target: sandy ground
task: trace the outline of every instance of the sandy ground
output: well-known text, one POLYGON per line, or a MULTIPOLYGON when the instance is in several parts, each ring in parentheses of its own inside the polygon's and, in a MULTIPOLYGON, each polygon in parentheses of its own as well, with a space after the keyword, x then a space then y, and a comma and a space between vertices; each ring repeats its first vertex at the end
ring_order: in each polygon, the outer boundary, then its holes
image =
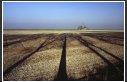
POLYGON ((3 34, 7 34, 11 35, 15 34, 19 35, 17 34, 24 34, 22 35, 27 34, 45 34, 56 33, 60 34, 65 33, 101 33, 114 32, 125 32, 122 30, 3 30, 3 34))
POLYGON ((113 44, 88 36, 83 36, 79 34, 56 34, 49 38, 43 37, 32 40, 23 41, 19 43, 13 44, 6 46, 4 46, 3 63, 4 76, 3 79, 6 80, 26 81, 39 80, 90 80, 123 80, 123 76, 124 72, 123 73, 124 51, 124 46, 113 44), (32 53, 30 56, 25 59, 25 58, 28 54, 32 53))

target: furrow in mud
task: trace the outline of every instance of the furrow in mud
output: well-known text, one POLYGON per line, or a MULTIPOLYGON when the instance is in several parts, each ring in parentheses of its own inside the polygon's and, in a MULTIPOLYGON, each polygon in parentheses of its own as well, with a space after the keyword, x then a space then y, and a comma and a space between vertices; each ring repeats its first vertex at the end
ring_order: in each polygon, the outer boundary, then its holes
POLYGON ((5 76, 4 75, 4 80, 27 80, 25 81, 34 80, 54 80, 57 75, 60 62, 61 55, 62 51, 63 40, 61 40, 61 36, 58 36, 56 35, 57 38, 52 38, 52 41, 50 38, 48 42, 46 42, 45 47, 39 47, 41 48, 23 62, 12 70, 12 71, 5 76))
POLYGON ((124 45, 124 34, 120 33, 119 36, 117 35, 117 36, 113 36, 113 34, 115 34, 115 33, 113 33, 111 34, 111 33, 98 33, 98 34, 80 34, 84 36, 89 36, 93 38, 95 38, 101 40, 101 41, 107 42, 107 43, 110 43, 110 44, 120 45, 120 46, 123 46, 124 45), (120 35, 121 35, 121 36, 120 35), (120 37, 119 37, 120 36, 120 37))
POLYGON ((82 36, 83 39, 93 46, 100 49, 101 50, 114 58, 118 61, 121 62, 123 62, 124 58, 124 50, 123 46, 116 45, 107 43, 103 41, 97 39, 87 36, 82 36))
MULTIPOLYGON (((96 49, 98 47, 94 46, 80 37, 78 36, 78 37, 75 37, 76 39, 79 40, 84 46, 88 47, 92 52, 96 53, 97 56, 98 56, 104 60, 104 62, 106 62, 108 64, 108 68, 109 70, 108 70, 108 74, 106 80, 112 80, 113 79, 113 80, 122 80, 125 77, 123 76, 124 72, 123 72, 124 69, 121 70, 120 68, 114 65, 114 63, 113 63, 109 60, 109 58, 107 58, 104 53, 101 53, 102 52, 96 49), (116 78, 116 77, 119 77, 119 78, 116 78), (117 75, 116 73, 118 73, 117 75), (112 74, 114 74, 112 75, 112 74), (103 55, 102 54, 103 54, 103 55)), ((122 67, 124 67, 122 66, 122 67)), ((110 58, 111 59, 111 58, 110 58)), ((122 63, 123 64, 123 63, 122 63)))
MULTIPOLYGON (((24 35, 24 37, 18 38, 19 37, 15 38, 16 39, 8 40, 8 39, 6 41, 5 40, 3 45, 5 47, 9 46, 9 45, 18 44, 22 42, 25 42, 25 41, 30 41, 30 40, 38 39, 38 38, 44 37, 44 35, 41 34, 33 34, 33 35, 24 35)), ((14 35, 10 35, 10 36, 14 36, 14 35)), ((48 36, 48 35, 45 35, 45 36, 48 36)), ((9 35, 8 35, 9 36, 9 35)), ((22 36, 23 36, 23 35, 22 36)))
MULTIPOLYGON (((8 51, 3 51, 5 52, 4 55, 4 63, 5 61, 4 66, 4 75, 7 74, 17 66, 24 61, 33 54, 37 52, 40 48, 45 46, 45 45, 48 41, 49 37, 48 39, 42 38, 44 39, 39 39, 34 41, 36 42, 32 42, 32 43, 33 44, 35 45, 33 46, 28 44, 30 43, 31 44, 31 43, 31 42, 28 42, 24 45, 29 47, 24 47, 22 43, 22 47, 21 45, 18 51, 17 47, 15 52, 17 51, 17 53, 15 53, 9 54, 10 55, 8 58, 8 53, 10 52, 8 51), (11 61, 10 62, 10 58, 12 60, 13 58, 13 61, 11 61), (5 62, 9 61, 8 63, 5 62), (36 43, 37 41, 38 43, 39 44, 36 43)), ((13 47, 14 49, 15 51, 15 47, 13 47)), ((19 47, 18 44, 17 46, 19 47)))
POLYGON ((104 75, 105 73, 98 71, 104 69, 107 65, 101 58, 95 55, 95 53, 91 52, 91 50, 83 45, 71 35, 70 34, 67 40, 67 44, 66 57, 66 65, 68 80, 93 80, 91 79, 96 78, 95 80, 103 80, 104 75), (93 76, 94 74, 94 77, 93 76))

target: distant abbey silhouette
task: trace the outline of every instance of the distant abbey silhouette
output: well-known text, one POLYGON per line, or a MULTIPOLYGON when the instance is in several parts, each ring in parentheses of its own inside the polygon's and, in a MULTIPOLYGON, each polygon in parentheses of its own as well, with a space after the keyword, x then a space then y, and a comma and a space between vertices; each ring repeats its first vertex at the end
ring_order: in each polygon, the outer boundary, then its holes
POLYGON ((88 28, 83 24, 76 29, 80 30, 87 30, 88 28))

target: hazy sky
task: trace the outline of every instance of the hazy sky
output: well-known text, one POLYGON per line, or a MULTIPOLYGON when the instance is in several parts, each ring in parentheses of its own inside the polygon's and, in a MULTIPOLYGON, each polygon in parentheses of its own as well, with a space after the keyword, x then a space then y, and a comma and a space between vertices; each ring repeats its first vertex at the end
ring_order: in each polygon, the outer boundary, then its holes
POLYGON ((122 2, 4 2, 3 11, 4 9, 3 16, 3 28, 6 29, 47 29, 75 29, 80 25, 85 24, 88 28, 93 29, 124 29, 124 3, 122 2))

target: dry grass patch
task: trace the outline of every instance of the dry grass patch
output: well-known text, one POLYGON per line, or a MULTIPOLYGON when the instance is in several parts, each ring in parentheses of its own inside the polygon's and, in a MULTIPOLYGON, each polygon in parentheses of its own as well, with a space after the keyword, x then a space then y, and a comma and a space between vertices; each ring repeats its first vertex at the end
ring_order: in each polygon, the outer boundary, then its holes
MULTIPOLYGON (((122 46, 117 45, 104 42, 105 41, 98 40, 98 39, 87 36, 82 36, 83 39, 90 43, 95 45, 96 46, 101 48, 105 50, 118 57, 123 60, 124 60, 124 47, 122 46), (93 43, 91 43, 92 40, 93 43)), ((107 56, 107 55, 106 54, 106 56, 107 56)))
POLYGON ((84 77, 85 80, 87 80, 91 77, 90 74, 94 74, 98 72, 97 69, 98 67, 102 67, 102 68, 108 65, 98 56, 89 49, 86 47, 82 45, 81 44, 80 42, 76 40, 71 40, 70 38, 70 42, 68 38, 68 40, 67 45, 67 60, 66 58, 67 64, 67 73, 69 78, 72 79, 76 79, 74 80, 78 79, 77 80, 83 77, 84 77), (74 41, 74 44, 75 42, 76 48, 71 45, 74 41))
POLYGON ((39 38, 39 39, 28 41, 20 43, 15 44, 5 47, 4 46, 3 53, 4 53, 3 58, 4 62, 3 60, 3 70, 5 71, 7 68, 15 63, 20 60, 29 53, 30 53, 38 47, 41 43, 45 41, 45 37, 44 39, 40 38, 42 39, 39 38))
MULTIPOLYGON (((62 47, 60 47, 56 45, 55 46, 55 47, 59 47, 59 49, 50 48, 51 46, 52 45, 48 45, 45 47, 44 48, 48 47, 50 49, 45 49, 47 50, 37 52, 34 54, 29 58, 25 60, 22 64, 18 66, 13 70, 12 71, 12 72, 4 77, 4 80, 27 80, 25 81, 31 80, 29 81, 34 80, 54 80, 54 79, 56 76, 58 72, 60 62, 62 50, 62 47)), ((61 41, 57 41, 58 44, 61 44, 61 41)))

